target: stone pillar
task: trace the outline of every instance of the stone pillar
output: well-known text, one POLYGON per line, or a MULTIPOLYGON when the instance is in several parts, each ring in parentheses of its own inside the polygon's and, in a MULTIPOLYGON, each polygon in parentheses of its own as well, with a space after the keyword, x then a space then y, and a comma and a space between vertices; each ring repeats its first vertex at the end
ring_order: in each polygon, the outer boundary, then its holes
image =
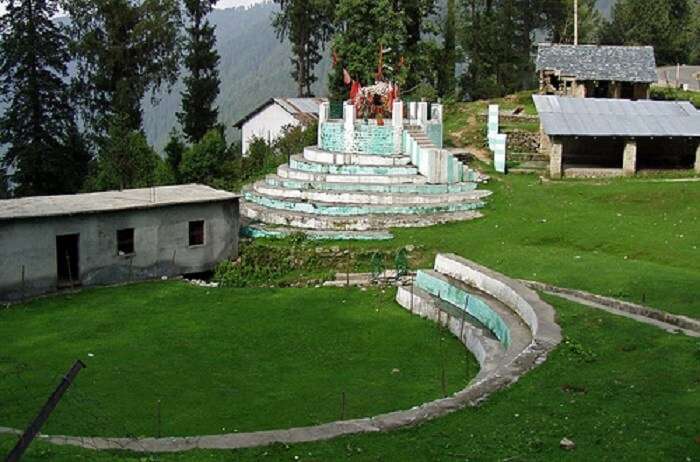
POLYGON ((633 176, 636 174, 637 158, 637 143, 635 139, 627 139, 625 145, 623 155, 623 175, 628 176, 633 176))
POLYGON ((700 141, 698 141, 698 145, 696 148, 695 171, 696 173, 700 174, 700 141))
POLYGON ((354 141, 355 122, 356 116, 356 112, 354 104, 351 102, 345 102, 343 106, 344 133, 345 147, 345 152, 355 152, 354 141))
POLYGON ((554 138, 551 139, 550 162, 550 178, 555 179, 562 179, 562 169, 563 147, 563 140, 554 138))
POLYGON ((441 104, 432 104, 431 107, 431 121, 434 123, 442 123, 443 121, 443 105, 441 104))
POLYGON ((415 102, 409 102, 409 123, 414 124, 417 119, 417 103, 415 102))
POLYGON ((418 103, 417 104, 417 113, 418 123, 423 127, 427 126, 428 116, 428 103, 426 102, 420 102, 418 103))
POLYGON ((394 101, 392 109, 392 123, 394 134, 394 153, 397 154, 402 151, 403 117, 403 101, 394 101))
POLYGON ((329 102, 322 102, 319 106, 318 126, 317 139, 317 144, 319 148, 323 148, 322 143, 323 145, 322 138, 322 128, 324 123, 328 121, 329 116, 330 104, 329 102))

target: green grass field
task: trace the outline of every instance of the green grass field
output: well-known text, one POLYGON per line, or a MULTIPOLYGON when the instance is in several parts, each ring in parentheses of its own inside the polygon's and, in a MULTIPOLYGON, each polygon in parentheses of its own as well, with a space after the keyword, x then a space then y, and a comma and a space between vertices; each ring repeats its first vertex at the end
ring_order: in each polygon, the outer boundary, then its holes
POLYGON ((161 402, 161 435, 211 434, 304 426, 340 419, 342 394, 346 394, 345 418, 363 417, 406 408, 443 396, 442 373, 444 364, 447 394, 462 388, 478 370, 478 365, 453 336, 446 334, 429 322, 414 317, 393 302, 394 291, 361 291, 357 289, 212 290, 195 287, 181 282, 160 282, 113 288, 87 290, 77 295, 46 298, 0 311, 0 426, 25 427, 74 360, 80 357, 88 366, 79 376, 75 384, 43 430, 47 433, 110 436, 153 436, 158 434, 157 403, 161 402))
MULTIPOLYGON (((700 453, 700 345, 696 339, 666 333, 658 329, 551 297, 545 298, 556 307, 566 339, 546 363, 529 373, 512 387, 493 396, 479 408, 466 409, 421 426, 389 433, 348 437, 324 442, 287 446, 283 445, 239 451, 195 451, 178 454, 143 455, 93 451, 53 446, 37 442, 28 453, 27 461, 52 461, 65 462, 78 460, 111 461, 285 461, 299 460, 314 461, 346 460, 359 461, 469 461, 541 460, 616 461, 698 460, 700 453), (571 438, 578 446, 574 451, 566 452, 558 447, 562 437, 571 438)), ((0 453, 12 446, 13 437, 0 438, 0 453)))

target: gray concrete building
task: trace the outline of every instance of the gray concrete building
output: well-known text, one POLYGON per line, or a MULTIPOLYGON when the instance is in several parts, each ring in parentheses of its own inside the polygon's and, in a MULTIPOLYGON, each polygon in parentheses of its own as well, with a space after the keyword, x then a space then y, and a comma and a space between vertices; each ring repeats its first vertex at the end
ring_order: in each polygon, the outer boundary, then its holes
POLYGON ((636 101, 609 99, 584 99, 534 94, 533 98, 541 121, 541 151, 550 159, 550 174, 551 178, 572 177, 634 175, 641 170, 693 169, 700 174, 700 112, 688 101, 636 101))
POLYGON ((238 256, 239 207, 237 195, 205 186, 193 184, 84 194, 0 200, 0 301, 11 301, 68 287, 103 285, 210 271, 221 260, 238 256))

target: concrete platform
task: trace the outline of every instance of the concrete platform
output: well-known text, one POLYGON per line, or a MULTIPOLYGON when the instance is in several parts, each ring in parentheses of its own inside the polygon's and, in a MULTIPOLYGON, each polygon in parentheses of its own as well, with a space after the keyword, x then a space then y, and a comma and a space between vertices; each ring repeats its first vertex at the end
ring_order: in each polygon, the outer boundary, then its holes
POLYGON ((293 156, 290 161, 289 167, 292 169, 306 172, 323 173, 331 175, 361 175, 384 176, 412 176, 418 174, 418 168, 406 165, 369 165, 347 164, 340 164, 340 165, 316 162, 306 160, 301 156, 293 156))
POLYGON ((312 162, 339 165, 354 165, 377 166, 407 166, 410 162, 410 157, 403 155, 384 156, 367 154, 345 153, 340 153, 327 151, 314 147, 306 147, 303 153, 303 159, 312 162))
POLYGON ((241 200, 241 213, 251 219, 270 224, 299 228, 301 230, 324 230, 349 231, 384 230, 395 227, 425 227, 449 222, 470 220, 482 217, 482 214, 475 210, 446 213, 440 213, 420 215, 390 215, 378 214, 374 215, 342 216, 323 215, 274 209, 250 202, 246 200, 241 200))

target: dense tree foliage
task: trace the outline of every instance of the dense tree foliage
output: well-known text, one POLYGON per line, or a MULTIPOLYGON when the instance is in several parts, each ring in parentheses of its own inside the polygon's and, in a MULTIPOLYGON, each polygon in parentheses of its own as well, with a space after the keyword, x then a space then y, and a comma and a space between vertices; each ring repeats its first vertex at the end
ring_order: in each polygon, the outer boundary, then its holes
POLYGON ((93 170, 87 182, 86 189, 96 191, 147 187, 169 183, 173 181, 164 162, 148 144, 142 132, 131 128, 128 121, 115 118, 108 131, 108 136, 99 151, 93 166, 93 170))
POLYGON ((367 86, 374 83, 379 60, 380 47, 387 51, 382 57, 389 67, 384 73, 385 77, 402 85, 406 82, 406 66, 400 66, 400 60, 406 49, 407 33, 405 15, 394 7, 392 0, 338 0, 336 12, 336 31, 333 41, 333 50, 339 60, 333 71, 331 94, 337 98, 345 98, 348 92, 342 82, 342 71, 346 68, 352 78, 367 86))
POLYGON ((221 130, 216 129, 208 131, 201 140, 190 147, 183 153, 182 161, 180 163, 180 177, 182 182, 187 183, 199 183, 213 185, 217 179, 223 177, 227 166, 227 162, 233 159, 229 152, 221 130))
MULTIPOLYGON (((549 18, 549 39, 554 43, 574 43, 574 15, 573 0, 560 0, 549 5, 546 12, 549 18)), ((578 0, 578 44, 594 44, 598 43, 604 20, 603 16, 596 5, 596 0, 578 0)))
POLYGON ((12 168, 16 195, 57 194, 75 192, 81 187, 86 171, 88 158, 77 128, 66 81, 69 58, 67 40, 61 25, 51 19, 57 10, 57 2, 49 0, 11 0, 5 3, 8 12, 0 18, 0 97, 7 106, 0 120, 0 143, 9 145, 3 159, 3 168, 12 168))
POLYGON ((608 24, 603 33, 602 42, 609 44, 632 45, 654 45, 658 65, 684 63, 689 63, 699 58, 698 53, 700 33, 700 3, 695 0, 657 0, 653 1, 641 0, 619 0, 613 8, 613 14, 612 21, 608 24))
POLYGON ((119 119, 118 123, 131 131, 142 129, 142 100, 148 91, 159 89, 163 83, 173 84, 178 77, 181 44, 180 35, 181 20, 178 0, 63 0, 63 9, 70 14, 71 34, 77 67, 76 85, 88 127, 98 138, 105 133, 116 115, 119 119))
POLYGON ((218 68, 220 58, 215 46, 216 40, 214 27, 209 22, 207 18, 217 0, 185 0, 184 4, 188 23, 186 27, 187 36, 186 43, 186 55, 184 61, 185 66, 189 73, 184 79, 185 90, 182 94, 182 112, 178 113, 178 119, 187 138, 192 143, 197 142, 210 130, 217 124, 218 112, 215 102, 218 95, 220 82, 218 68))
POLYGON ((441 51, 441 61, 438 67, 438 91, 441 96, 453 96, 455 88, 455 68, 457 59, 456 40, 456 7, 455 0, 447 0, 443 30, 443 45, 441 51))
POLYGON ((280 11, 273 15, 273 25, 279 39, 283 40, 288 39, 292 46, 292 68, 291 75, 297 85, 297 95, 301 97, 312 95, 311 85, 316 81, 315 68, 322 58, 321 53, 332 32, 332 21, 335 2, 330 0, 274 0, 279 5, 280 11))

